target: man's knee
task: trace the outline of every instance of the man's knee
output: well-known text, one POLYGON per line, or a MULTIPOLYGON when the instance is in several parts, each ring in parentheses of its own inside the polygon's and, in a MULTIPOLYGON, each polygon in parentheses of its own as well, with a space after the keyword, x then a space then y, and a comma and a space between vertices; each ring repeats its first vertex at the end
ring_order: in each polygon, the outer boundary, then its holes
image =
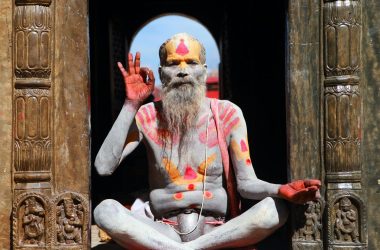
POLYGON ((108 224, 110 224, 115 216, 116 215, 120 213, 120 208, 121 204, 116 201, 111 199, 109 199, 102 201, 94 210, 94 219, 98 226, 103 227, 101 228, 107 227, 108 224))
POLYGON ((286 204, 284 200, 276 198, 268 197, 267 197, 257 204, 256 206, 259 206, 260 214, 261 218, 260 223, 261 223, 260 227, 264 229, 276 229, 284 225, 288 217, 288 209, 286 204))

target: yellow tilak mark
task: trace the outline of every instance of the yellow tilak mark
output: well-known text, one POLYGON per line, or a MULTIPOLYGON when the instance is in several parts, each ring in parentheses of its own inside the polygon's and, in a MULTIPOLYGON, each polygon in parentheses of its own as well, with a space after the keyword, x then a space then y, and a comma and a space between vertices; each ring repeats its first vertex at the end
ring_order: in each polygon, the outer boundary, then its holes
POLYGON ((203 175, 204 175, 205 171, 205 170, 209 165, 215 161, 216 157, 216 153, 214 153, 208 157, 207 160, 207 167, 206 165, 206 161, 204 161, 200 164, 198 168, 198 172, 203 175))
POLYGON ((167 61, 177 60, 181 61, 185 61, 189 59, 195 60, 199 62, 200 60, 199 56, 201 51, 201 47, 199 43, 195 40, 192 39, 188 37, 183 37, 180 39, 183 39, 186 43, 189 50, 189 52, 184 55, 179 55, 181 54, 176 53, 177 45, 180 43, 176 40, 173 40, 167 43, 165 46, 167 53, 167 61))

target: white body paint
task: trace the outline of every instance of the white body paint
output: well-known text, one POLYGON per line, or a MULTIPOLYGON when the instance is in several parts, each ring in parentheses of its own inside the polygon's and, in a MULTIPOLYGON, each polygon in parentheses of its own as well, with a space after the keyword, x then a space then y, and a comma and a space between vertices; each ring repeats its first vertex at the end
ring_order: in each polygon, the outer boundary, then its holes
MULTIPOLYGON (((284 223, 287 217, 287 211, 282 201, 266 197, 276 197, 280 185, 267 183, 257 178, 251 164, 247 164, 246 159, 241 159, 230 146, 230 153, 237 180, 238 188, 241 195, 246 198, 259 200, 264 199, 245 213, 221 226, 216 226, 215 229, 193 241, 181 244, 181 239, 170 226, 132 214, 123 206, 115 201, 107 200, 103 202, 95 209, 94 217, 99 226, 109 233, 114 240, 124 247, 136 249, 213 249, 225 247, 234 247, 252 244, 261 240, 270 234, 284 223)), ((161 146, 157 145, 150 135, 158 123, 154 122, 149 123, 151 127, 141 125, 136 115, 138 105, 127 100, 118 118, 112 128, 97 156, 95 163, 98 172, 102 175, 108 175, 112 173, 123 159, 137 146, 139 142, 143 141, 148 149, 150 181, 151 190, 150 201, 152 210, 157 219, 169 211, 195 204, 200 207, 202 199, 202 182, 195 183, 195 189, 191 191, 187 190, 187 184, 177 185, 171 180, 162 163, 162 156, 166 154, 161 146), (125 143, 127 137, 130 132, 138 133, 138 140, 125 143), (175 200, 172 196, 181 191, 184 195, 183 200, 175 200)), ((216 159, 207 167, 207 176, 206 189, 213 193, 213 198, 205 200, 203 209, 224 215, 227 208, 227 197, 222 182, 223 171, 219 146, 208 147, 208 155, 216 154, 216 159)), ((179 158, 177 145, 171 149, 171 162, 182 162, 178 169, 184 171, 185 165, 191 165, 195 172, 200 163, 204 160, 205 145, 198 135, 206 129, 202 125, 191 139, 191 150, 184 161, 179 158)), ((229 121, 238 118, 240 123, 233 128, 227 136, 226 141, 230 145, 232 141, 239 141, 246 138, 246 127, 242 113, 237 106, 227 101, 219 101, 222 113, 224 108, 229 107, 234 113, 229 121)), ((201 107, 200 119, 209 114, 209 100, 205 99, 201 107)), ((140 112, 146 115, 142 110, 154 106, 152 102, 140 108, 140 112)), ((209 130, 209 137, 213 139, 213 131, 209 130)), ((210 123, 214 121, 214 117, 210 116, 210 123)))
POLYGON ((257 243, 285 223, 287 216, 287 210, 283 201, 273 197, 277 197, 280 185, 268 183, 257 178, 252 166, 249 153, 246 124, 240 108, 228 101, 218 101, 219 117, 214 117, 210 109, 210 101, 200 92, 204 89, 207 75, 204 49, 198 41, 186 34, 177 34, 160 47, 161 66, 159 70, 163 88, 163 102, 149 103, 140 107, 141 101, 130 101, 142 94, 146 97, 147 89, 152 89, 153 74, 149 76, 149 81, 142 81, 148 71, 140 71, 139 53, 134 64, 131 54, 128 59, 129 73, 119 64, 127 86, 127 99, 119 115, 96 157, 95 166, 100 175, 111 175, 122 160, 130 154, 140 142, 144 143, 147 149, 149 164, 150 208, 156 220, 134 214, 114 200, 105 200, 95 208, 94 217, 97 224, 122 246, 131 249, 219 249, 228 247, 233 248, 257 243), (223 130, 236 177, 237 189, 243 198, 262 200, 241 215, 221 225, 209 225, 206 220, 218 216, 225 216, 227 211, 227 195, 223 183, 223 170, 222 157, 217 138, 215 124, 219 121, 223 130), (169 217, 168 212, 189 208, 203 209, 205 217, 199 221, 208 225, 195 224, 205 229, 197 231, 196 237, 188 238, 181 236, 169 225, 161 223, 157 220, 172 218, 183 219, 182 224, 195 223, 192 214, 188 218, 185 212, 179 216, 169 217), (168 121, 166 128, 178 129, 179 133, 187 133, 186 137, 176 138, 171 131, 162 131, 163 117, 168 121), (164 136, 168 134, 172 135, 169 139, 164 136))

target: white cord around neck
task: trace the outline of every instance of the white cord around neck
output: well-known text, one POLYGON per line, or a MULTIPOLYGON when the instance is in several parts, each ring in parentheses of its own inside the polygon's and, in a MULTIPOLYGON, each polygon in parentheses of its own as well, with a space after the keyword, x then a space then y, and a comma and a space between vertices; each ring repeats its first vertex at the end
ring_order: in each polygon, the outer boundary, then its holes
POLYGON ((208 131, 210 116, 211 110, 211 106, 210 108, 207 116, 206 129, 206 133, 205 152, 205 165, 203 182, 202 197, 202 201, 200 210, 198 215, 198 219, 196 225, 192 229, 187 232, 181 232, 176 229, 173 226, 173 228, 177 234, 182 235, 187 235, 191 233, 198 227, 202 214, 204 206, 205 197, 206 187, 207 170, 208 166, 207 164, 208 148, 208 131))

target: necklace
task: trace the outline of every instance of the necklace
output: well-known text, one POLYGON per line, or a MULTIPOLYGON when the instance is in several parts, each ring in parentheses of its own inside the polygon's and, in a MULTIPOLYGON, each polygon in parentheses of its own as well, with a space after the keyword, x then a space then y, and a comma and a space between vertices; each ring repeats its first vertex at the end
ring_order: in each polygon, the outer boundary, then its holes
POLYGON ((205 164, 204 177, 202 183, 203 183, 202 194, 202 198, 201 207, 198 215, 198 219, 196 224, 192 229, 187 232, 181 232, 176 229, 175 229, 173 225, 170 225, 177 234, 182 235, 187 235, 191 233, 198 227, 202 214, 204 206, 205 197, 206 187, 207 167, 208 165, 207 166, 208 144, 208 132, 209 122, 211 110, 211 104, 210 102, 210 107, 208 111, 206 126, 206 132, 205 151, 205 164))

